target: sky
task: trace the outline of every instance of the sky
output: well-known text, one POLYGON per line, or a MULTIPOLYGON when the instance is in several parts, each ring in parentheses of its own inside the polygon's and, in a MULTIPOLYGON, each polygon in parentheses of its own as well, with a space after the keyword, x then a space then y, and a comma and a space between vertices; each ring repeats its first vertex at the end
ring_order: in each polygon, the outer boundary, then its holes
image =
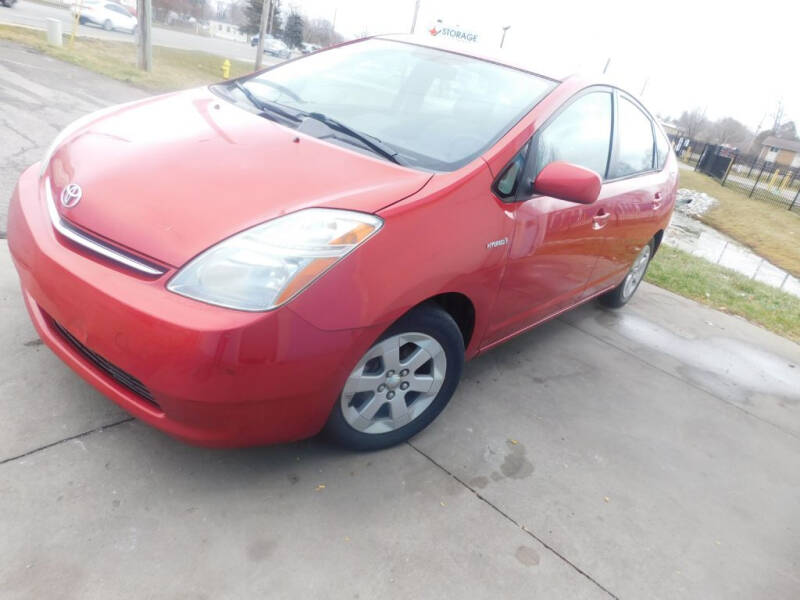
MULTIPOLYGON (((800 119, 800 3, 796 0, 766 1, 672 0, 665 2, 618 0, 490 0, 421 0, 416 33, 423 35, 440 19, 443 26, 455 27, 478 34, 479 44, 498 48, 504 25, 509 27, 502 52, 525 58, 533 70, 561 77, 575 72, 600 73, 610 57, 607 75, 629 92, 639 95, 650 109, 664 117, 678 117, 683 110, 703 109, 709 119, 732 116, 753 130, 771 127, 779 100, 784 102, 785 119, 800 119)), ((362 34, 409 33, 416 0, 283 0, 284 9, 294 6, 310 18, 336 19, 336 30, 351 39, 362 34)))

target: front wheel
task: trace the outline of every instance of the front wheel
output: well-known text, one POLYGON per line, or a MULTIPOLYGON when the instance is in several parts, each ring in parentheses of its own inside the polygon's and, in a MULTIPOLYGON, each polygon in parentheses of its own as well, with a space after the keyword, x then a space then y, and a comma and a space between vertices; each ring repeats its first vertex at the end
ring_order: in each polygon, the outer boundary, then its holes
POLYGON ((430 424, 448 403, 456 388, 461 376, 464 360, 464 342, 458 326, 448 313, 436 305, 423 305, 413 310, 399 320, 364 354, 350 374, 325 426, 325 433, 337 443, 354 450, 373 450, 385 448, 407 440, 430 424))
POLYGON ((107 31, 111 31, 113 29, 113 25, 111 21, 109 20, 105 20, 103 24, 103 29, 107 31))
POLYGON ((631 267, 623 280, 617 287, 604 294, 599 297, 599 301, 606 306, 613 308, 619 308, 625 305, 633 296, 643 279, 653 254, 654 244, 651 239, 640 251, 636 257, 631 267))

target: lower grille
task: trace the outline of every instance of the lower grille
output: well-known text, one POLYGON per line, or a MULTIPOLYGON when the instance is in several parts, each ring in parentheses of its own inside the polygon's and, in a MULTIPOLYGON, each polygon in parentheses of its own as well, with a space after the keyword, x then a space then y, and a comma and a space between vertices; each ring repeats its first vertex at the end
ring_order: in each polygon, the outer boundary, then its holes
POLYGON ((51 320, 54 326, 62 336, 86 358, 119 383, 128 389, 157 407, 158 406, 148 388, 139 380, 117 367, 113 364, 81 343, 71 334, 59 324, 55 321, 51 320))

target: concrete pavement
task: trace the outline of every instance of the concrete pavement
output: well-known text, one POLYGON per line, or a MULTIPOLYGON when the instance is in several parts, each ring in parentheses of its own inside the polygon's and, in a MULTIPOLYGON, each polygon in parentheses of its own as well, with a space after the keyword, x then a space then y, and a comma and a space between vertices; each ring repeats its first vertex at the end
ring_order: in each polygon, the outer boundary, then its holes
MULTIPOLYGON (((410 443, 384 452, 351 455, 317 440, 269 448, 217 451, 189 447, 131 419, 70 372, 38 340, 25 312, 5 242, 0 240, 0 508, 0 587, 2 598, 250 598, 254 597, 369 598, 791 598, 800 596, 800 347, 750 324, 645 284, 627 308, 613 312, 589 303, 470 362, 455 397, 437 421, 410 443)), ((69 120, 73 102, 101 105, 137 96, 138 91, 20 50, 0 45, 0 107, 9 115, 0 138, 15 140, 17 168, 38 158, 56 125, 69 120), (21 107, 38 93, 43 103, 30 116, 21 107), (24 77, 9 61, 28 62, 24 77)), ((1 192, 9 190, 13 166, 0 171, 1 192)))

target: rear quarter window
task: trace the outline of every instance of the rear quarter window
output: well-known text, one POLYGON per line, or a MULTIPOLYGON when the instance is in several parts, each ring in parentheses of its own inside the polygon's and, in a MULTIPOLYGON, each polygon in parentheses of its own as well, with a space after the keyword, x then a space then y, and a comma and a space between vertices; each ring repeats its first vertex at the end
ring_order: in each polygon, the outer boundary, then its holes
POLYGON ((650 118, 632 102, 621 96, 618 107, 617 141, 615 154, 612 159, 609 171, 609 179, 624 177, 653 169, 654 147, 653 128, 650 118))
POLYGON ((671 146, 667 137, 656 127, 656 139, 657 167, 658 170, 662 170, 666 164, 667 158, 671 150, 671 146))

